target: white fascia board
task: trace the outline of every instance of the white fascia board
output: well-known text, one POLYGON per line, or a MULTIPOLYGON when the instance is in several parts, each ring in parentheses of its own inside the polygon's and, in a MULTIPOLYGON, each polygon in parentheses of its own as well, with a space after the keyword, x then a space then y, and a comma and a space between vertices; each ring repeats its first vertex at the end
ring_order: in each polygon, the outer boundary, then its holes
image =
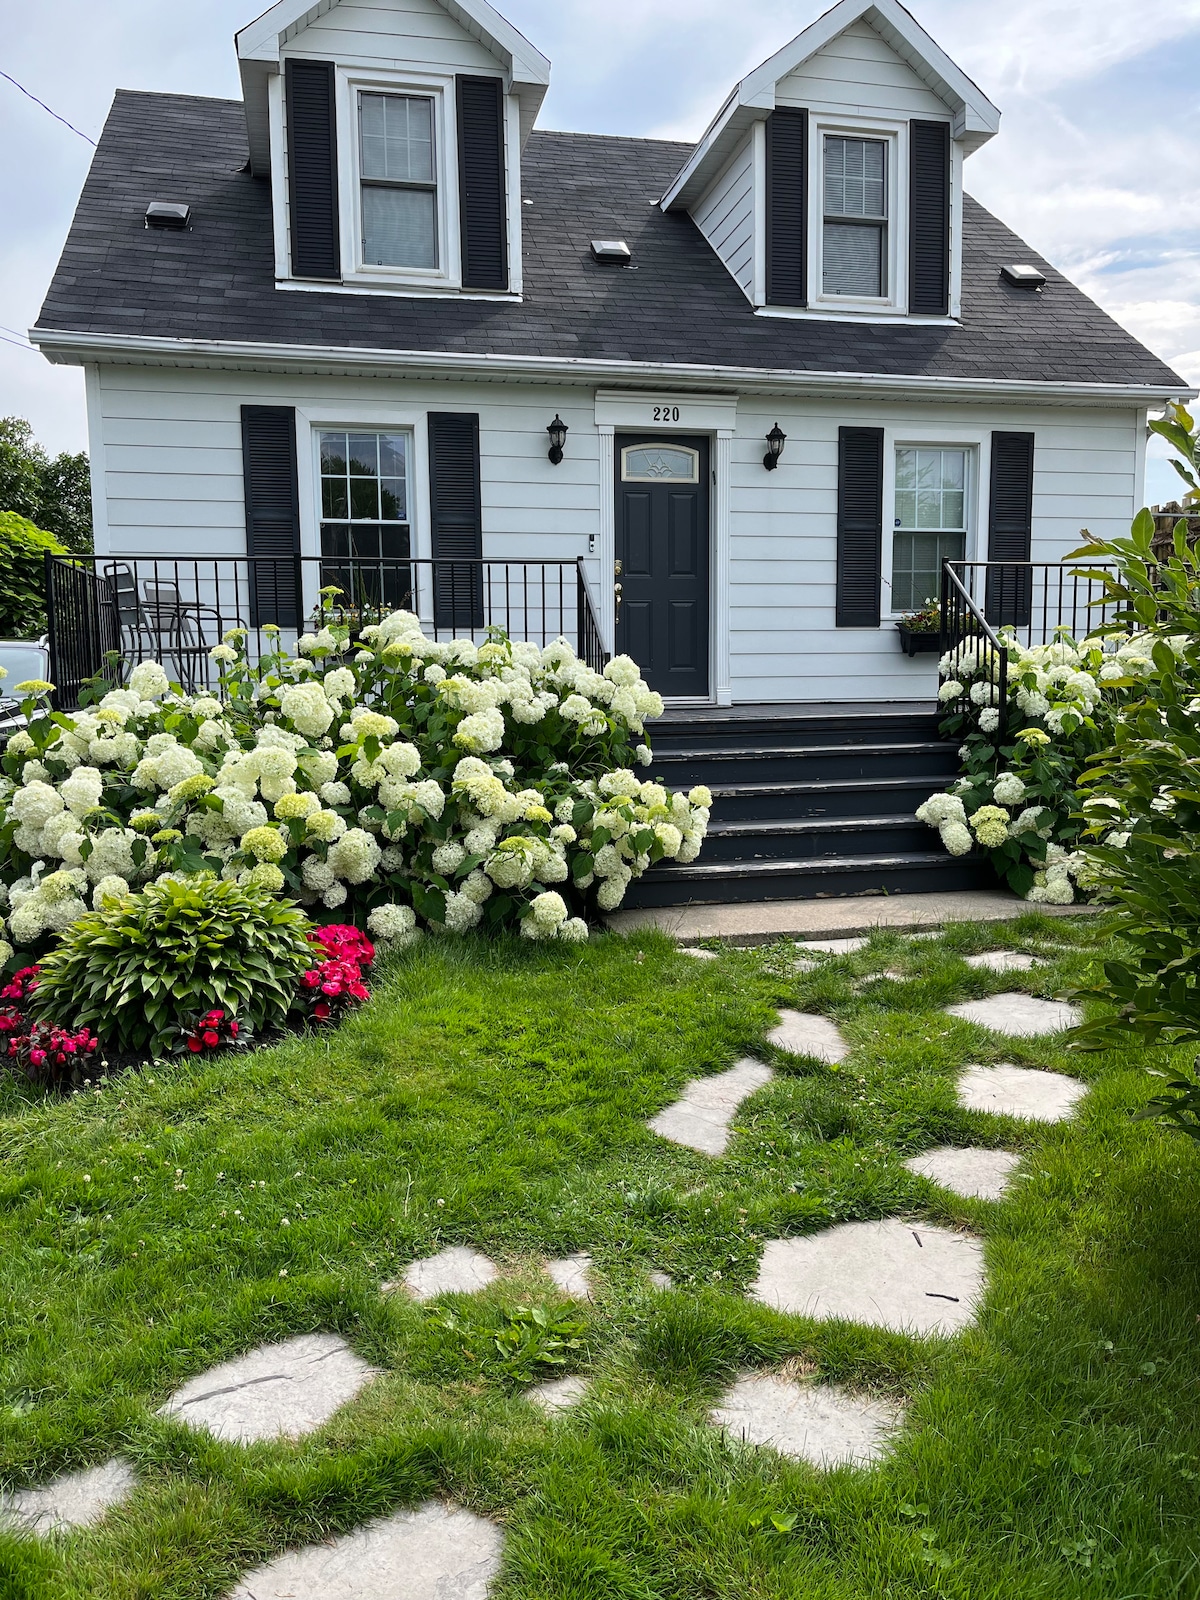
POLYGON ((530 381, 608 387, 621 382, 661 391, 666 383, 682 390, 723 388, 796 397, 856 394, 1000 403, 1029 401, 1049 405, 1142 406, 1196 398, 1200 390, 1162 385, 1086 383, 746 368, 693 364, 311 346, 237 341, 195 340, 35 329, 27 336, 50 361, 60 364, 96 363, 290 372, 325 375, 433 377, 496 382, 530 381))
POLYGON ((696 199, 731 151, 737 135, 752 121, 760 119, 774 109, 776 84, 827 46, 855 22, 863 21, 872 27, 953 112, 952 135, 972 151, 997 133, 1001 114, 977 85, 955 64, 897 0, 842 0, 746 77, 733 90, 661 201, 664 210, 686 207, 696 199))

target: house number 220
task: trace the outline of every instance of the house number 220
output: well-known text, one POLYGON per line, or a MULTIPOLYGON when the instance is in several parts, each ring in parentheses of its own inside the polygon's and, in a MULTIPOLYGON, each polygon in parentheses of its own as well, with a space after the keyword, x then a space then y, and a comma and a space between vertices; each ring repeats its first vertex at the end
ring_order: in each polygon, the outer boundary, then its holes
POLYGON ((680 407, 676 405, 654 405, 653 410, 653 422, 678 422, 680 418, 680 407))

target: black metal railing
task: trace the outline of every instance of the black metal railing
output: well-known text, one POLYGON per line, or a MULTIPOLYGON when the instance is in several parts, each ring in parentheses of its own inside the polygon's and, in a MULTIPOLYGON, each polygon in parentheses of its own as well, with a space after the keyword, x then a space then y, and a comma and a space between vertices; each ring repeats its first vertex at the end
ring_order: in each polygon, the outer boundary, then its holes
POLYGON ((940 593, 941 647, 943 654, 942 677, 948 681, 955 679, 985 681, 994 686, 998 723, 995 731, 997 744, 1003 739, 1006 727, 1009 652, 958 572, 963 563, 943 562, 940 593))
POLYGON ((140 660, 155 659, 189 692, 216 686, 219 669, 209 653, 233 629, 244 630, 247 653, 254 662, 279 647, 294 648, 299 634, 333 624, 349 625, 352 636, 398 608, 416 613, 427 636, 437 640, 466 636, 481 643, 489 627, 543 646, 562 636, 572 641, 580 658, 597 671, 609 660, 583 560, 393 559, 354 557, 46 557, 46 587, 51 674, 59 710, 76 706, 82 685, 116 659, 125 675, 140 660))
MULTIPOLYGON (((1027 647, 1051 643, 1062 628, 1078 641, 1115 618, 1118 606, 1106 596, 1103 582, 1083 575, 1075 564, 998 561, 947 561, 944 566, 952 570, 975 611, 996 631, 1002 630, 1027 647)), ((1094 564, 1088 564, 1091 571, 1101 570, 1094 564)))

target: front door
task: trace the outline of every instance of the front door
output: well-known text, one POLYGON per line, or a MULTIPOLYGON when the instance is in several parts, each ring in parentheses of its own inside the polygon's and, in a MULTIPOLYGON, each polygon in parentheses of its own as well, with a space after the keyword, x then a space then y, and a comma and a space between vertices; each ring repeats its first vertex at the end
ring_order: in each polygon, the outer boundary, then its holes
POLYGON ((709 441, 702 437, 618 437, 616 441, 616 651, 633 656, 649 686, 667 698, 709 698, 709 441))

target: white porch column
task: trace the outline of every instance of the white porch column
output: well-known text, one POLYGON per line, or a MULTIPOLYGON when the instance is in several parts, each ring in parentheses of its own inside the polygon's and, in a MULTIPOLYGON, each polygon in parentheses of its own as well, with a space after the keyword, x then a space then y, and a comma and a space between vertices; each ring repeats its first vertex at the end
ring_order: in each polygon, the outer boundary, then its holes
POLYGON ((599 534, 598 542, 599 580, 597 597, 601 635, 609 654, 615 653, 615 604, 614 589, 615 535, 615 499, 614 488, 615 466, 614 424, 599 423, 597 427, 599 450, 599 534))
POLYGON ((713 590, 712 665, 713 695, 717 706, 732 705, 731 675, 730 552, 731 529, 730 484, 734 433, 732 429, 717 429, 715 437, 715 452, 713 498, 713 590))

